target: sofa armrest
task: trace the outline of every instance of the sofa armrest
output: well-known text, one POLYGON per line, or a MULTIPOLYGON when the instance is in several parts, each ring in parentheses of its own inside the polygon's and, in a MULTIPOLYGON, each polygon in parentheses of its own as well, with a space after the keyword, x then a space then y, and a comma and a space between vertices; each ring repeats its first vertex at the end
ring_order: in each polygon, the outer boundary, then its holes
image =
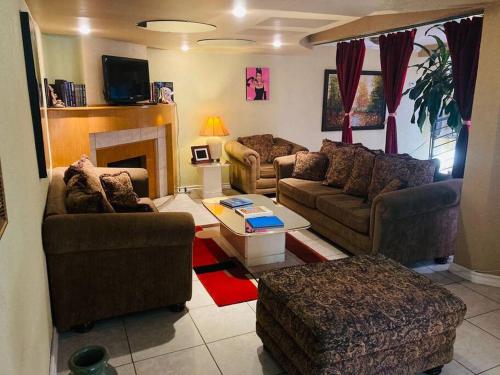
POLYGON ((234 140, 225 143, 225 150, 229 157, 233 158, 241 162, 250 166, 255 164, 258 165, 260 164, 260 155, 254 150, 234 140))
POLYGON ((276 174, 277 183, 280 179, 292 177, 292 175, 295 164, 295 155, 289 155, 275 158, 273 164, 276 174))
POLYGON ((307 148, 303 146, 290 141, 286 140, 282 138, 277 137, 275 138, 274 139, 275 143, 280 144, 288 144, 292 146, 292 148, 290 154, 293 155, 300 151, 308 151, 308 149, 307 148))
POLYGON ((193 242, 195 231, 194 221, 192 215, 188 213, 168 212, 170 213, 128 213, 76 214, 54 215, 46 218, 42 224, 43 243, 45 252, 50 255, 57 254, 103 250, 112 250, 130 248, 164 247, 189 244, 193 242))
POLYGON ((139 197, 149 197, 148 174, 147 169, 141 168, 113 168, 97 167, 96 170, 99 175, 106 174, 113 174, 117 173, 121 171, 127 171, 130 175, 134 191, 138 194, 139 197))

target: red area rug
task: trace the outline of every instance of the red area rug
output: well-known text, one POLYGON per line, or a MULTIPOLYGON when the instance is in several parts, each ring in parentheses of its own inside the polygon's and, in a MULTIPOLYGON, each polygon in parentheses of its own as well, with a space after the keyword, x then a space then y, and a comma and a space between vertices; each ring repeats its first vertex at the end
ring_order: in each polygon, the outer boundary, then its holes
MULTIPOLYGON (((218 306, 224 306, 254 300, 258 298, 257 286, 248 278, 252 276, 236 258, 228 256, 213 239, 195 237, 193 248, 193 266, 198 278, 218 306)), ((325 258, 303 243, 287 233, 286 238, 286 248, 300 259, 306 263, 326 261, 325 258)), ((197 232, 204 230, 200 226, 196 228, 197 232)))

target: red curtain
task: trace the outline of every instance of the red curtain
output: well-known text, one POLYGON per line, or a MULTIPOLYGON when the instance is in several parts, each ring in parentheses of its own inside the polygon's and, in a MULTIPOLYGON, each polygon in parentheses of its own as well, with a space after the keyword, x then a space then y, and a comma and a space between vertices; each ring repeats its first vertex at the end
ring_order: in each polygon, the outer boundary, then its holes
POLYGON ((389 113, 387 121, 386 140, 386 144, 385 149, 386 153, 397 153, 398 149, 397 145, 396 112, 401 100, 407 69, 410 57, 413 50, 413 45, 416 29, 412 30, 384 35, 379 36, 381 66, 385 97, 389 113))
POLYGON ((453 178, 462 178, 464 174, 468 142, 469 132, 477 73, 483 20, 481 17, 475 17, 471 19, 464 19, 459 22, 454 21, 448 22, 444 25, 452 63, 452 71, 454 90, 454 97, 457 102, 464 124, 460 131, 456 146, 454 164, 452 174, 453 178))
POLYGON ((352 107, 359 82, 366 50, 364 40, 361 39, 348 42, 341 42, 337 44, 336 60, 339 88, 345 114, 343 122, 342 137, 342 142, 352 144, 352 129, 350 123, 350 112, 352 107))

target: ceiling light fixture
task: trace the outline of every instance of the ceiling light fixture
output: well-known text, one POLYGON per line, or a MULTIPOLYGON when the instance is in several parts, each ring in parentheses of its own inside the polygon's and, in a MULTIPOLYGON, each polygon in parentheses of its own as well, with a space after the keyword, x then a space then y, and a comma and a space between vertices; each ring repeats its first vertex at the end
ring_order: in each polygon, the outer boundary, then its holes
POLYGON ((212 39, 202 39, 197 41, 198 45, 217 47, 241 47, 250 45, 255 43, 257 41, 248 39, 230 38, 214 38, 212 39))
POLYGON ((211 31, 215 30, 217 26, 205 23, 182 20, 147 20, 147 21, 138 22, 137 26, 147 30, 160 32, 181 33, 199 33, 211 31))
POLYGON ((190 48, 188 44, 184 44, 181 46, 181 50, 185 52, 189 50, 190 48))
POLYGON ((247 11, 245 7, 241 5, 237 5, 233 8, 232 13, 233 15, 238 18, 242 18, 246 16, 247 11))
POLYGON ((81 25, 78 29, 79 33, 83 35, 87 35, 90 34, 91 30, 89 26, 87 25, 81 25))
POLYGON ((274 48, 281 48, 282 44, 281 40, 277 39, 275 39, 272 44, 274 48))

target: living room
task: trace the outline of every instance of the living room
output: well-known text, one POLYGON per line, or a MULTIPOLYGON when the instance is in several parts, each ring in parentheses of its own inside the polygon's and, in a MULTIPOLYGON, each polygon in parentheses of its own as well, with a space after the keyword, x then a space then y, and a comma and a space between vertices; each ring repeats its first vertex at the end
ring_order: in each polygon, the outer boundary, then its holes
POLYGON ((500 277, 498 184, 499 100, 500 80, 497 70, 500 7, 498 1, 395 2, 281 2, 277 1, 161 2, 114 2, 34 0, 8 0, 1 3, 0 44, 2 48, 0 146, 0 357, 6 374, 282 374, 500 374, 500 277))

